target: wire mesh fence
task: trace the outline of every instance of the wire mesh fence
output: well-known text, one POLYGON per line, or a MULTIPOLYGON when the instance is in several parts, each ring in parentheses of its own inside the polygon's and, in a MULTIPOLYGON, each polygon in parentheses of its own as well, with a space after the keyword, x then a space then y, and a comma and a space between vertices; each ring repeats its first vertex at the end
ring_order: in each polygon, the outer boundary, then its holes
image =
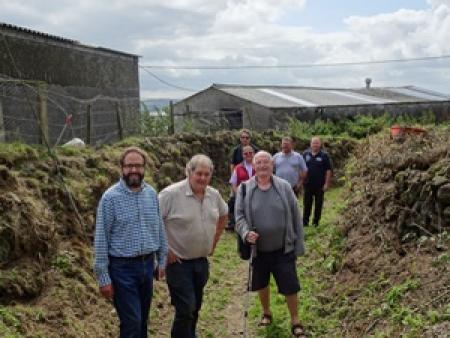
POLYGON ((65 87, 54 85, 50 85, 42 81, 29 81, 0 77, 0 142, 9 142, 20 141, 26 143, 43 143, 47 142, 52 146, 66 142, 74 138, 81 138, 86 144, 96 145, 116 141, 128 135, 137 134, 140 130, 139 96, 115 97, 104 90, 93 88, 65 87))
POLYGON ((244 114, 242 110, 226 110, 222 109, 222 110, 187 111, 182 113, 173 113, 174 117, 175 131, 180 132, 187 132, 198 131, 210 133, 222 130, 232 130, 241 129, 243 126, 243 118, 244 114))

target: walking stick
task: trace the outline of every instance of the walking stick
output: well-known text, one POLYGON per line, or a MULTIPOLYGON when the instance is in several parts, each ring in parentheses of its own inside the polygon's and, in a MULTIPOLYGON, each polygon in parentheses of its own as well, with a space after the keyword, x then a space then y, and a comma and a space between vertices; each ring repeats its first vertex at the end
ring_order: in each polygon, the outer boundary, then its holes
POLYGON ((247 286, 245 302, 244 315, 244 325, 242 333, 244 338, 248 337, 247 327, 248 311, 250 299, 250 295, 252 286, 253 272, 253 260, 256 255, 256 245, 252 244, 254 245, 251 245, 251 252, 249 260, 248 271, 248 275, 247 286))

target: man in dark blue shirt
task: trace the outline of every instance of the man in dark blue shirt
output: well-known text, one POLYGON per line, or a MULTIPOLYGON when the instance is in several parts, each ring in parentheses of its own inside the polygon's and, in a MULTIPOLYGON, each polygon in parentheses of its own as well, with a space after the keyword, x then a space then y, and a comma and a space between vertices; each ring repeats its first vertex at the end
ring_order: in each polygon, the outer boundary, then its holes
POLYGON ((315 203, 313 222, 311 223, 315 226, 318 226, 321 216, 322 206, 323 206, 324 192, 330 188, 332 172, 332 163, 327 153, 321 150, 321 141, 319 137, 313 137, 310 144, 310 148, 306 150, 303 154, 308 170, 307 178, 305 182, 304 201, 304 219, 303 217, 304 226, 308 226, 313 202, 315 203))

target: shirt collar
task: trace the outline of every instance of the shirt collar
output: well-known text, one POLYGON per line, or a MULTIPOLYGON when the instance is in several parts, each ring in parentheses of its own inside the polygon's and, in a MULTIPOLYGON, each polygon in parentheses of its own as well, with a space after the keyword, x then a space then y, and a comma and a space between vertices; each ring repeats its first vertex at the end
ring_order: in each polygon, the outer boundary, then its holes
POLYGON ((135 191, 131 190, 123 179, 124 178, 120 178, 120 183, 119 183, 121 187, 125 192, 130 193, 138 193, 142 191, 145 187, 146 185, 144 181, 142 181, 141 186, 141 190, 139 191, 135 191))

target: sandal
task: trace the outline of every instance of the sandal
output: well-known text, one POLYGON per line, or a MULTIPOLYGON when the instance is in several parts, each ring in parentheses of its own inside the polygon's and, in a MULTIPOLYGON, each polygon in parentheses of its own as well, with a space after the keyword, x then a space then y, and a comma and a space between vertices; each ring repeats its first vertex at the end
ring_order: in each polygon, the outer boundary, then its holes
POLYGON ((260 322, 259 322, 258 326, 263 327, 264 327, 268 326, 272 324, 272 315, 270 314, 266 314, 264 313, 261 318, 260 322))
POLYGON ((291 331, 294 337, 306 338, 307 336, 303 327, 301 324, 295 324, 291 326, 291 331))

